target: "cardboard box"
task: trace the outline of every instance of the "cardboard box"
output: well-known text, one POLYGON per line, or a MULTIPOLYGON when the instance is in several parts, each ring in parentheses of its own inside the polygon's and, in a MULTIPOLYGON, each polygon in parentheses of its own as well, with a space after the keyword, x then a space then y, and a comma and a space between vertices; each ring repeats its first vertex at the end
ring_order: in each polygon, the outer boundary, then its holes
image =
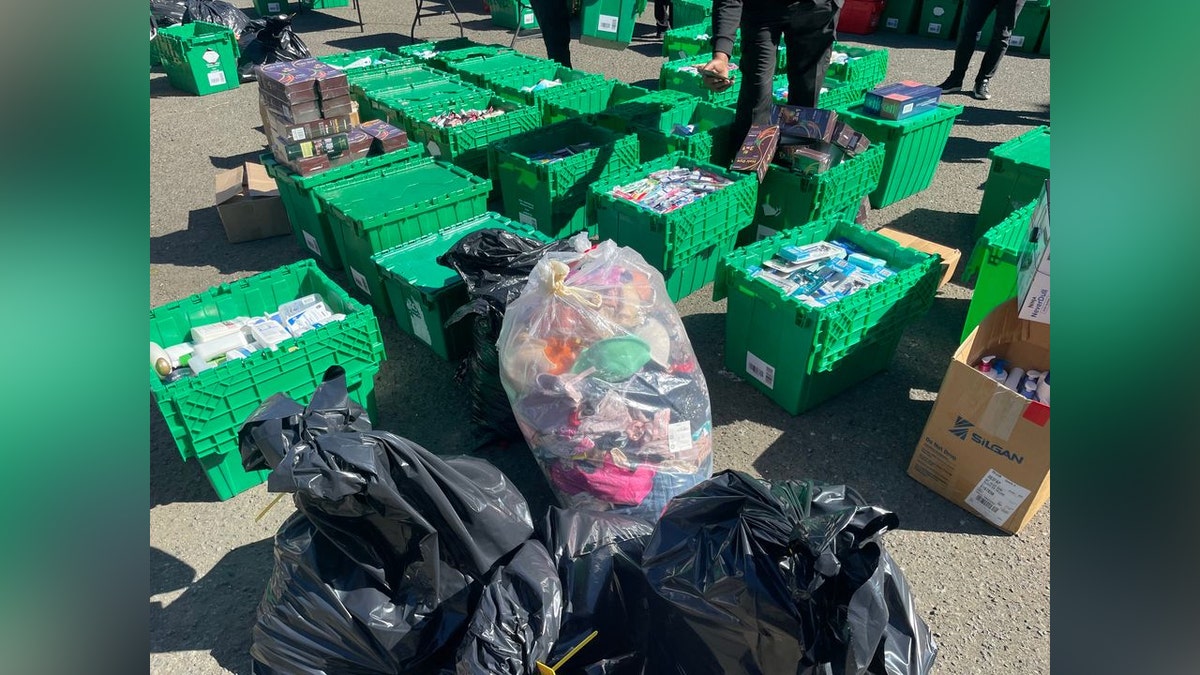
POLYGON ((214 201, 229 242, 238 243, 291 234, 292 230, 286 212, 274 181, 260 164, 248 162, 242 167, 219 172, 214 179, 214 201))
POLYGON ((943 275, 939 283, 939 289, 951 280, 961 259, 961 251, 957 249, 938 244, 895 229, 885 227, 878 229, 877 233, 895 241, 903 246, 931 254, 938 254, 941 258, 943 271, 943 275))
POLYGON ((1007 532, 1018 533, 1050 497, 1050 406, 1026 399, 972 367, 983 355, 996 355, 1024 369, 1050 370, 1050 326, 1020 319, 1015 299, 996 308, 967 338, 953 356, 935 404, 907 471, 911 477, 944 497, 1007 532))
POLYGON ((1018 263, 1018 300, 1020 304, 1020 318, 1050 324, 1050 267, 1049 180, 1046 180, 1030 220, 1028 237, 1024 240, 1018 263))
POLYGON ((761 184, 775 155, 779 138, 779 127, 774 125, 753 125, 750 129, 731 165, 731 170, 746 173, 755 172, 761 184))
POLYGON ((771 113, 771 124, 779 126, 780 145, 798 141, 813 140, 831 143, 837 119, 837 113, 829 110, 786 105, 773 105, 771 113))
POLYGON ((896 83, 879 87, 866 93, 863 108, 866 114, 883 119, 900 120, 935 110, 939 103, 942 92, 937 86, 927 85, 913 81, 902 81, 896 83))

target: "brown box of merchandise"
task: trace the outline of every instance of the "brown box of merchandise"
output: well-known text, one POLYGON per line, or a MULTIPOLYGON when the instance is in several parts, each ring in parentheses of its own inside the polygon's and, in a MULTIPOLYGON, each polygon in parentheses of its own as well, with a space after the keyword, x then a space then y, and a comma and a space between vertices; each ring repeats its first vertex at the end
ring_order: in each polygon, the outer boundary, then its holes
POLYGON ((372 120, 362 124, 358 129, 374 139, 372 145, 376 155, 407 147, 408 139, 406 132, 382 120, 372 120))
POLYGON ((785 105, 774 105, 771 114, 771 123, 780 126, 781 146, 792 142, 806 140, 816 140, 826 142, 832 142, 834 127, 837 121, 837 113, 829 110, 785 105))
POLYGON ((731 170, 748 173, 755 172, 760 183, 764 179, 768 168, 775 156, 777 150, 779 137, 779 127, 775 125, 753 125, 750 129, 731 165, 731 170))
POLYGON ((855 130, 840 119, 836 124, 834 129, 832 142, 848 154, 848 155, 853 156, 865 151, 870 145, 870 139, 860 132, 855 130))

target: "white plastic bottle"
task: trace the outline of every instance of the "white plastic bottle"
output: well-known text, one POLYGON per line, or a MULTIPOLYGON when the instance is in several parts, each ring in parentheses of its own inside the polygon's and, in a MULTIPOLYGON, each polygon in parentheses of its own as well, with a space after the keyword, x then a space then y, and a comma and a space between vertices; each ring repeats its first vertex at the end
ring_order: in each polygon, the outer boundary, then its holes
POLYGON ((1050 371, 1047 370, 1040 379, 1037 385, 1037 394, 1040 401, 1046 405, 1050 405, 1050 371))

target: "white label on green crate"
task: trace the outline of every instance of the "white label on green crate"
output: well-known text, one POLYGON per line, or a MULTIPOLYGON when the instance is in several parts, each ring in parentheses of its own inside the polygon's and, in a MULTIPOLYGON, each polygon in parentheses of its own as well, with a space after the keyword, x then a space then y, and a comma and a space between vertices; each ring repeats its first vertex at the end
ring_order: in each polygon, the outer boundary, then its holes
POLYGON ((215 71, 210 71, 207 75, 207 79, 210 86, 218 86, 225 85, 227 81, 223 70, 217 70, 215 71))
POLYGON ((674 453, 687 452, 692 449, 692 434, 690 420, 681 422, 669 424, 668 431, 668 440, 670 452, 674 453))
POLYGON ((519 213, 519 222, 537 228, 537 220, 533 216, 525 212, 519 213))
POLYGON ((371 293, 367 281, 361 273, 352 267, 350 269, 353 278, 356 284, 361 290, 371 296, 371 293))
POLYGON ((885 23, 886 27, 892 29, 898 28, 899 19, 894 17, 892 18, 888 18, 885 23))
POLYGON ((314 236, 308 232, 303 232, 303 237, 308 248, 319 256, 323 255, 314 236))
POLYGON ((992 469, 988 471, 964 501, 987 520, 998 527, 1008 520, 1031 492, 992 469))
POLYGON ((267 8, 269 12, 274 13, 278 13, 281 11, 280 7, 280 3, 275 2, 273 3, 267 3, 267 8))
POLYGON ((930 23, 927 27, 927 32, 934 34, 940 34, 941 24, 937 23, 930 23))
POLYGON ((410 296, 406 300, 407 309, 410 316, 414 335, 430 346, 431 344, 431 337, 423 310, 416 298, 410 296))
POLYGON ((749 374, 761 382, 769 388, 773 390, 775 375, 775 368, 771 366, 750 352, 747 352, 746 365, 746 369, 749 374))
POLYGON ((202 59, 207 63, 211 65, 215 65, 220 59, 220 54, 214 50, 208 49, 202 54, 202 59))
POLYGON ((1009 42, 1009 47, 1022 47, 1024 43, 1025 36, 1021 35, 1014 35, 1010 35, 1009 42))
POLYGON ((937 17, 943 16, 945 13, 945 9, 939 6, 932 9, 932 14, 937 17))
POLYGON ((431 156, 436 157, 440 157, 441 153, 440 147, 432 140, 427 143, 427 149, 431 156))
POLYGON ((535 21, 535 16, 532 12, 528 12, 524 14, 522 21, 524 26, 531 26, 535 21))
POLYGON ((766 238, 773 236, 777 234, 777 230, 767 227, 763 225, 759 225, 756 234, 756 241, 760 241, 766 238))
POLYGON ((618 29, 619 19, 617 16, 600 14, 597 26, 599 31, 604 32, 616 33, 618 29))

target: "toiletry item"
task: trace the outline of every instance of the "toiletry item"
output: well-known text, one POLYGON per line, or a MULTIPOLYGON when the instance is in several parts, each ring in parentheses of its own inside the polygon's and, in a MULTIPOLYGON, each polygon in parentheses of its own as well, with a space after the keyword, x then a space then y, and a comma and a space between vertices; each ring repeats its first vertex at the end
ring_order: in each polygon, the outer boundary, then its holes
POLYGON ((875 273, 882 269, 886 266, 886 261, 860 253, 852 253, 846 258, 848 262, 870 273, 875 273))
POLYGON ((172 369, 169 356, 161 346, 154 342, 150 342, 150 362, 155 371, 161 378, 169 375, 172 369))
POLYGON ((284 326, 294 337, 298 337, 306 332, 324 325, 332 319, 333 314, 322 301, 308 307, 300 312, 285 319, 284 326))
POLYGON ((1034 401, 1038 400, 1036 393, 1036 389, 1037 385, 1036 381, 1029 378, 1025 378, 1017 392, 1026 398, 1034 401))
POLYGON ((236 317, 232 319, 194 327, 190 330, 193 341, 198 344, 213 341, 241 331, 243 326, 249 321, 249 317, 236 317))
POLYGON ((1039 400, 1046 405, 1050 405, 1050 371, 1047 370, 1039 380, 1036 387, 1036 392, 1039 400))
POLYGON ((186 364, 194 349, 194 345, 190 342, 185 342, 167 347, 165 351, 173 368, 178 368, 186 364))
POLYGON ((1008 377, 1004 380, 1004 384, 1006 387, 1015 391, 1020 391, 1019 387, 1026 375, 1026 371, 1019 367, 1015 366, 1009 369, 1008 377))
POLYGON ((323 302, 323 298, 318 294, 312 294, 281 304, 278 308, 278 314, 285 319, 292 316, 317 303, 323 302))
POLYGON ((278 321, 265 317, 256 317, 247 326, 254 341, 260 348, 275 350, 278 344, 294 336, 278 321))
POLYGON ((223 355, 230 350, 248 345, 245 335, 239 331, 214 340, 199 343, 195 345, 192 355, 188 362, 190 366, 194 366, 197 361, 210 361, 223 355))

